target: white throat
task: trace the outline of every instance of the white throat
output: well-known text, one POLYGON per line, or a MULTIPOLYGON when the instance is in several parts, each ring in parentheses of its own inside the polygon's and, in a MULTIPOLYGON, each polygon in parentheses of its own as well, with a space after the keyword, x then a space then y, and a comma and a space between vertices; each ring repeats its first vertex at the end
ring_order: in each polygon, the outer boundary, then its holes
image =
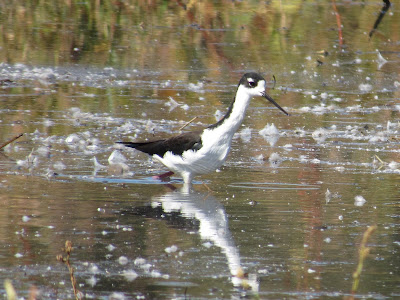
POLYGON ((237 91, 230 114, 224 118, 222 122, 213 128, 209 128, 219 136, 228 135, 228 136, 224 138, 232 138, 234 134, 238 129, 242 122, 244 118, 252 96, 249 92, 247 88, 241 85, 237 88, 237 91))

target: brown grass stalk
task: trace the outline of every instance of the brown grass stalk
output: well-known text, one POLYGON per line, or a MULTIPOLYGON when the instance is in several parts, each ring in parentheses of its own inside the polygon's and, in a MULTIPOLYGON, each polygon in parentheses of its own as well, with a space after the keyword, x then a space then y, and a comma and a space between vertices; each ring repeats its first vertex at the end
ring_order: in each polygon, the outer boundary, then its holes
POLYGON ((77 288, 77 282, 74 274, 74 270, 70 263, 70 255, 72 251, 73 247, 72 246, 72 242, 67 240, 65 243, 65 248, 63 248, 63 253, 64 251, 67 255, 68 256, 64 257, 61 255, 57 255, 57 260, 65 264, 68 268, 70 276, 71 283, 73 288, 74 296, 75 294, 75 299, 78 300, 82 299, 82 294, 77 288))
POLYGON ((22 136, 23 136, 24 133, 22 133, 9 140, 1 145, 0 144, 0 149, 4 148, 6 146, 22 136))

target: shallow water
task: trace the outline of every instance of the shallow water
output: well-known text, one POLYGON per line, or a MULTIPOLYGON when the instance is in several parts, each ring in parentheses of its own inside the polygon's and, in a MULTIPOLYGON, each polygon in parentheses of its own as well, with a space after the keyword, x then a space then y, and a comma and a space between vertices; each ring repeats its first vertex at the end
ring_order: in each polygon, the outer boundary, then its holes
POLYGON ((337 299, 350 295, 362 236, 368 226, 378 226, 367 243, 370 253, 365 261, 356 298, 388 299, 400 296, 399 231, 400 61, 398 7, 392 5, 372 37, 368 37, 382 6, 381 2, 247 2, 166 3, 162 2, 87 3, 83 2, 60 5, 50 2, 3 6, 0 16, 4 32, 0 42, 2 62, 0 66, 0 144, 24 132, 22 137, 5 147, 0 154, 1 241, 0 256, 1 281, 10 278, 20 298, 37 293, 41 299, 74 299, 67 266, 55 260, 66 240, 72 241, 74 247, 70 260, 75 272, 78 290, 88 299, 236 299, 243 297, 266 299, 337 299), (292 115, 287 117, 261 99, 254 99, 243 125, 234 139, 229 159, 218 172, 196 178, 192 189, 185 188, 179 176, 163 183, 151 177, 166 170, 145 155, 114 145, 115 141, 171 136, 196 115, 184 131, 198 129, 215 122, 228 107, 242 73, 251 70, 260 71, 270 82, 269 94, 292 115), (246 278, 234 277, 240 266, 246 273, 246 278))

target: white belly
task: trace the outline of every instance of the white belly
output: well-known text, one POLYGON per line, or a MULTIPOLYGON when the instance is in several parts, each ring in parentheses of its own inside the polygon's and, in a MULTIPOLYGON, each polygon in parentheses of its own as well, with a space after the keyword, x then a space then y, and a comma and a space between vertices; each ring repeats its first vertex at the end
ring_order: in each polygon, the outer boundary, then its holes
POLYGON ((215 138, 216 135, 210 130, 206 130, 202 136, 202 148, 196 151, 190 150, 184 152, 182 156, 175 155, 170 152, 165 153, 163 159, 156 155, 154 157, 175 173, 179 173, 185 179, 186 175, 192 178, 196 175, 209 173, 214 171, 222 165, 226 159, 229 152, 232 138, 232 135, 223 135, 216 139, 215 138))

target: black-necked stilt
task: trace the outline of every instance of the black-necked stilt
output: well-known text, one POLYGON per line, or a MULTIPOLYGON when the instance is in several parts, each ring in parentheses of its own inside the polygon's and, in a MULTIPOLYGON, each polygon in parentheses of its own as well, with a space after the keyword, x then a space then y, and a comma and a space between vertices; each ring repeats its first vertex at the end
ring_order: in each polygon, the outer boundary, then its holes
POLYGON ((176 173, 181 175, 185 183, 191 183, 194 176, 208 173, 217 169, 223 164, 229 152, 233 136, 241 124, 244 118, 246 110, 252 97, 259 96, 266 98, 278 108, 287 115, 289 114, 281 107, 265 92, 266 82, 264 78, 257 73, 252 72, 244 74, 239 83, 235 97, 224 117, 216 123, 202 130, 187 132, 170 138, 144 142, 117 142, 119 143, 146 153, 159 161, 167 167, 171 172, 164 174, 169 176, 176 173))

